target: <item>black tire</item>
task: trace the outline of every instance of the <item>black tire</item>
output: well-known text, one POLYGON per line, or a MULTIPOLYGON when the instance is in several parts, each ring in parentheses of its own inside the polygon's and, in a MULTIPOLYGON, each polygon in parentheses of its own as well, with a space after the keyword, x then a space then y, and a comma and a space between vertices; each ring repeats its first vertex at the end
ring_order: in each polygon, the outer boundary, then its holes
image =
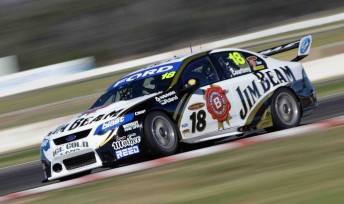
POLYGON ((281 89, 276 90, 272 98, 271 109, 272 119, 273 123, 273 127, 268 129, 269 130, 279 130, 286 129, 298 126, 300 124, 301 116, 301 111, 300 104, 295 95, 291 90, 285 88, 281 88, 281 89))
POLYGON ((155 111, 148 114, 144 122, 144 129, 145 141, 148 149, 151 150, 151 153, 156 156, 167 156, 171 155, 175 153, 178 145, 179 136, 179 132, 175 124, 167 115, 162 112, 155 111))

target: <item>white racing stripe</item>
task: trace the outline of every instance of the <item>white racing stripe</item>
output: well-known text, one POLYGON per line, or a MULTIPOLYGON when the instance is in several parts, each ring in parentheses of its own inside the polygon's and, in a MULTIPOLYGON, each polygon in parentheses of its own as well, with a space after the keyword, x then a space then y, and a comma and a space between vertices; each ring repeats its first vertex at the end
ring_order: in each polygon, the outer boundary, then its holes
POLYGON ((63 182, 53 184, 19 192, 6 195, 0 197, 0 202, 2 202, 16 199, 35 195, 55 190, 100 180, 130 173, 149 169, 174 163, 221 152, 231 150, 266 141, 287 137, 295 137, 300 136, 305 133, 309 133, 322 130, 323 132, 327 128, 342 125, 344 125, 344 116, 342 116, 312 124, 301 126, 291 129, 270 133, 254 137, 239 140, 219 145, 192 151, 175 155, 154 160, 132 165, 109 170, 92 174, 87 176, 63 182))

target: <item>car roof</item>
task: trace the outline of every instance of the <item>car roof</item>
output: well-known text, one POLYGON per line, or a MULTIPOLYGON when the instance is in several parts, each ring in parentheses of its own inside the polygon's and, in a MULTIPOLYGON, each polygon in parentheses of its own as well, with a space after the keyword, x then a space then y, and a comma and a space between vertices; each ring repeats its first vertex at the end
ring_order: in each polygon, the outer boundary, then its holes
POLYGON ((178 64, 182 62, 189 57, 194 55, 197 53, 190 53, 192 54, 188 54, 180 56, 175 56, 175 57, 164 60, 159 61, 142 68, 139 69, 127 75, 127 76, 144 71, 148 69, 155 68, 167 65, 174 64, 178 64))
POLYGON ((211 53, 215 53, 223 51, 236 50, 240 50, 242 49, 232 48, 226 48, 224 49, 216 49, 205 51, 195 53, 191 53, 184 55, 180 56, 176 56, 172 58, 165 60, 159 61, 155 63, 149 65, 143 68, 137 70, 123 77, 116 82, 107 89, 107 91, 109 91, 115 88, 120 85, 123 85, 130 82, 135 80, 142 79, 169 71, 178 71, 182 64, 184 60, 188 58, 192 58, 194 56, 201 54, 211 53), (167 67, 170 67, 170 69, 163 69, 167 67), (161 72, 158 71, 161 70, 161 72))

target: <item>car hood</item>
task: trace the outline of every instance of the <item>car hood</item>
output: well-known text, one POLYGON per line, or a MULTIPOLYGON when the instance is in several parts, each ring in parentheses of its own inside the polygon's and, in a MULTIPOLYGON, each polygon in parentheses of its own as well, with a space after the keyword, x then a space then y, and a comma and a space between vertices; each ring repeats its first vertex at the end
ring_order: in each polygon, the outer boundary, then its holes
POLYGON ((119 115, 124 111, 129 108, 140 102, 152 97, 153 97, 159 93, 155 93, 153 94, 147 95, 133 99, 125 101, 121 101, 108 105, 89 110, 76 116, 69 121, 61 125, 57 128, 53 130, 49 133, 50 139, 54 139, 79 132, 92 129, 97 127, 105 122, 117 117, 119 115))

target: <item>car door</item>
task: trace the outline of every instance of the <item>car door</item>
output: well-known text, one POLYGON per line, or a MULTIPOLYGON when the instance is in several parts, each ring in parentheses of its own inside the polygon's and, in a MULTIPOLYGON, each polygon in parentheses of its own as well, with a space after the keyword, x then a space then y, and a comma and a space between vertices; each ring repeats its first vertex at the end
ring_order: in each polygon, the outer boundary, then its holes
POLYGON ((227 81, 219 74, 210 60, 208 56, 204 56, 190 62, 186 66, 179 79, 179 83, 183 85, 188 83, 191 80, 196 80, 200 87, 193 91, 188 98, 179 123, 179 128, 180 128, 183 140, 190 143, 201 141, 218 134, 226 132, 237 126, 235 118, 238 115, 236 111, 235 105, 230 102, 234 100, 232 91, 226 88, 227 81))
POLYGON ((228 50, 224 51, 215 51, 210 54, 215 64, 221 68, 224 72, 225 77, 227 78, 225 87, 230 90, 233 95, 232 102, 236 105, 238 114, 235 118, 235 124, 239 127, 250 125, 255 121, 260 121, 264 114, 265 113, 258 113, 263 102, 265 102, 269 91, 269 87, 264 87, 265 81, 261 80, 256 76, 257 72, 267 69, 267 65, 265 61, 258 56, 251 53, 240 50, 228 50), (254 117, 258 116, 258 118, 254 117))

